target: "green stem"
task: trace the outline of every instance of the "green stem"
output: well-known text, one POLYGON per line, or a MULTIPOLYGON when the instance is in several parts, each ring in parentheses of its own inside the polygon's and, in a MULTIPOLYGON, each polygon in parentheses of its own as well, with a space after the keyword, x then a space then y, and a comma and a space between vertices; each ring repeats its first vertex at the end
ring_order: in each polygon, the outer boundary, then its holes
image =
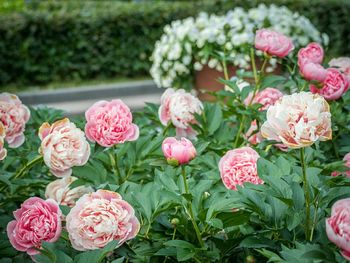
POLYGON ((122 184, 129 179, 129 178, 133 173, 134 169, 131 167, 128 172, 127 176, 123 179, 122 178, 121 184, 122 184))
POLYGON ((36 164, 42 161, 43 160, 43 156, 39 155, 41 156, 38 156, 34 159, 28 163, 17 173, 15 175, 13 178, 11 177, 10 179, 15 179, 19 178, 28 170, 36 164))
MULTIPOLYGON (((200 233, 199 228, 195 220, 193 211, 192 206, 192 202, 190 201, 188 201, 188 210, 190 218, 191 221, 195 230, 196 235, 199 242, 202 248, 206 247, 205 246, 200 233)), ((186 167, 182 166, 182 175, 184 184, 185 192, 188 196, 190 193, 188 187, 186 175, 185 168, 186 167)))
POLYGON ((311 228, 310 239, 310 241, 312 241, 315 227, 316 225, 317 216, 318 204, 318 197, 314 199, 316 199, 316 201, 314 205, 315 207, 314 212, 314 216, 311 228))
POLYGON ((310 195, 308 189, 307 179, 306 172, 305 155, 304 148, 301 148, 300 151, 300 156, 303 179, 303 185, 305 197, 306 210, 306 214, 305 233, 306 239, 307 241, 311 241, 310 236, 310 195))
POLYGON ((171 126, 171 125, 172 124, 170 120, 167 125, 164 129, 162 134, 163 134, 164 137, 166 134, 166 133, 171 126))
POLYGON ((224 56, 222 64, 223 65, 223 69, 225 80, 229 80, 228 71, 226 60, 226 56, 224 52, 224 56))

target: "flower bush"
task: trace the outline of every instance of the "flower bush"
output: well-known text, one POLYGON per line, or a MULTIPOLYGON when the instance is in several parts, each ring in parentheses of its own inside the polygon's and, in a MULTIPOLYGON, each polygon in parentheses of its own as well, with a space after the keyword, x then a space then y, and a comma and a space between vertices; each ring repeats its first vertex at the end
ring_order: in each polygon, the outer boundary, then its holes
MULTIPOLYGON (((174 21, 171 24, 164 27, 164 33, 158 42, 156 42, 154 51, 152 57, 153 63, 150 72, 154 80, 159 87, 170 88, 187 88, 192 87, 193 76, 196 71, 200 71, 206 65, 219 71, 223 71, 223 62, 222 57, 225 57, 229 63, 240 68, 249 69, 250 63, 249 48, 254 41, 255 31, 258 28, 268 27, 279 32, 291 37, 295 47, 299 48, 313 41, 327 44, 328 38, 325 34, 322 35, 307 18, 291 11, 285 7, 280 7, 273 5, 267 6, 262 4, 245 12, 244 8, 237 7, 223 16, 211 15, 202 12, 197 18, 190 17, 186 19, 174 21)), ((276 65, 278 58, 274 57, 269 60, 271 66, 267 68, 270 72, 276 65)), ((294 45, 290 43, 278 52, 288 51, 294 45)))
MULTIPOLYGON (((350 257, 349 228, 350 215, 349 210, 350 185, 349 170, 350 134, 350 92, 343 88, 337 99, 330 98, 321 92, 312 92, 314 85, 318 90, 328 83, 337 83, 340 75, 345 88, 347 84, 346 71, 339 63, 335 74, 328 75, 327 80, 311 80, 303 74, 302 66, 312 63, 329 71, 329 66, 312 54, 323 58, 323 48, 319 44, 304 54, 307 59, 300 63, 297 53, 302 54, 297 48, 290 50, 289 36, 283 35, 284 41, 268 42, 263 64, 258 69, 253 61, 255 48, 266 48, 252 43, 249 47, 253 55, 251 76, 255 79, 242 85, 241 79, 220 80, 229 88, 215 93, 216 101, 202 103, 194 95, 182 90, 166 90, 159 105, 149 104, 141 111, 132 113, 121 100, 96 102, 83 116, 67 120, 63 112, 47 108, 30 109, 30 118, 22 127, 25 140, 21 147, 8 148, 10 142, 2 141, 2 151, 7 150, 7 155, 1 162, 0 192, 1 216, 0 254, 3 260, 10 262, 126 262, 344 262, 350 257), (264 67, 276 50, 288 50, 289 55, 277 61, 288 69, 289 75, 265 74, 264 67), (193 130, 190 134, 179 133, 178 128, 193 130), (57 171, 65 171, 65 177, 56 179, 57 171)), ((271 33, 280 36, 281 32, 271 33)))

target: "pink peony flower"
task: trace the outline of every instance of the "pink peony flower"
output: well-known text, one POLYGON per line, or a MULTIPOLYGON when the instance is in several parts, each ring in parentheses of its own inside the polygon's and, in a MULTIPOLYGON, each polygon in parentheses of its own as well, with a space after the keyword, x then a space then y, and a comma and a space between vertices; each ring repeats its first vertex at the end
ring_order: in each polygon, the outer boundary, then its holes
POLYGON ((177 140, 177 139, 173 137, 169 137, 164 140, 162 144, 162 148, 164 155, 166 158, 168 162, 182 165, 187 163, 196 157, 196 150, 192 143, 192 142, 185 138, 181 138, 181 140, 177 140))
POLYGON ((338 58, 334 58, 329 62, 329 66, 339 69, 340 72, 344 74, 348 81, 349 84, 350 82, 350 57, 340 57, 338 58))
POLYGON ((49 167, 51 172, 58 177, 62 177, 71 175, 72 171, 71 167, 76 166, 82 166, 86 164, 90 155, 90 146, 86 140, 84 133, 72 123, 67 118, 54 122, 50 127, 50 123, 43 123, 39 130, 39 137, 42 141, 39 151, 43 156, 45 164, 49 167))
POLYGON ((7 234, 12 245, 17 251, 27 252, 30 256, 41 253, 36 249, 41 249, 41 241, 51 242, 55 242, 59 237, 61 233, 61 212, 57 203, 53 199, 44 200, 37 197, 33 197, 28 199, 22 204, 20 209, 16 210, 14 213, 15 220, 8 223, 7 228, 7 234))
POLYGON ((122 100, 119 99, 108 102, 103 100, 95 103, 86 111, 85 115, 87 122, 85 128, 86 135, 89 140, 95 142, 104 147, 108 147, 128 141, 134 141, 138 139, 139 135, 139 131, 138 126, 132 123, 132 115, 127 105, 122 100))
POLYGON ((58 179, 50 183, 46 186, 45 197, 48 199, 52 199, 56 201, 59 205, 63 205, 67 206, 72 207, 75 205, 76 200, 80 198, 82 195, 93 192, 93 189, 89 186, 79 186, 71 189, 70 184, 76 180, 78 179, 75 177, 70 176, 60 179, 58 179))
POLYGON ((135 237, 140 229, 140 224, 134 213, 134 209, 117 193, 105 190, 99 190, 90 194, 86 194, 79 199, 74 207, 70 211, 66 218, 66 225, 71 243, 74 249, 81 251, 98 249, 104 247, 110 242, 114 240, 119 240, 118 247, 126 241, 135 237))
POLYGON ((22 103, 16 95, 8 93, 0 93, 0 121, 5 127, 6 134, 5 138, 10 148, 16 148, 20 146, 24 143, 25 139, 23 132, 25 131, 25 126, 28 121, 30 117, 30 112, 28 108, 24 105, 22 103))
POLYGON ((280 57, 282 58, 286 56, 294 49, 294 44, 293 46, 292 40, 282 34, 279 33, 268 29, 261 29, 256 31, 255 40, 255 47, 259 50, 265 52, 270 55, 280 57))
POLYGON ((177 129, 177 137, 188 137, 192 138, 195 137, 195 132, 190 125, 196 123, 194 113, 201 114, 203 106, 199 99, 191 94, 186 92, 182 89, 176 90, 169 88, 163 94, 161 98, 161 104, 159 110, 159 118, 162 124, 166 126, 170 120, 177 129))
MULTIPOLYGON (((263 90, 262 90, 257 93, 252 101, 252 104, 257 104, 255 103, 262 104, 262 107, 259 109, 260 111, 267 110, 267 109, 270 105, 274 105, 274 104, 279 98, 283 96, 283 93, 277 89, 268 87, 263 90)), ((245 100, 244 103, 247 105, 249 105, 253 95, 252 91, 245 100)))
POLYGON ((251 145, 255 145, 258 144, 264 140, 264 139, 261 134, 260 131, 256 132, 258 129, 256 120, 253 120, 251 123, 251 125, 247 132, 246 131, 245 137, 251 145))
POLYGON ((322 82, 326 79, 327 74, 327 70, 322 66, 320 64, 310 63, 304 63, 300 68, 300 72, 306 80, 313 80, 317 81, 322 82))
POLYGON ((350 261, 350 198, 339 200, 333 204, 331 211, 331 217, 326 219, 326 232, 329 240, 335 244, 339 247, 344 258, 350 261))
POLYGON ((233 190, 237 190, 237 185, 242 186, 244 182, 249 182, 253 184, 264 184, 263 180, 259 178, 257 171, 257 161, 260 156, 256 151, 249 147, 243 147, 228 151, 220 160, 219 163, 219 168, 221 177, 224 184, 227 188, 233 190))
POLYGON ((4 147, 4 141, 6 134, 5 127, 2 123, 1 121, 0 124, 0 160, 3 160, 7 155, 7 151, 4 147))
MULTIPOLYGON (((343 160, 345 163, 345 167, 346 167, 350 168, 350 153, 348 153, 344 156, 343 160)), ((341 174, 340 172, 339 172, 336 171, 332 172, 331 176, 337 176, 341 174)), ((346 171, 344 173, 349 179, 350 177, 350 170, 346 171)))
POLYGON ((306 47, 302 48, 298 51, 298 64, 299 68, 303 68, 304 65, 309 63, 320 64, 322 63, 324 57, 324 53, 323 49, 318 43, 312 42, 313 43, 309 43, 306 47))
POLYGON ((343 74, 341 73, 336 69, 332 68, 328 68, 327 70, 327 74, 323 82, 323 86, 319 89, 315 86, 314 85, 310 85, 310 90, 312 93, 319 94, 325 98, 327 100, 336 100, 340 98, 348 89, 349 85, 349 83, 343 74))
POLYGON ((331 116, 329 106, 325 99, 319 95, 306 92, 303 92, 290 95, 285 95, 278 101, 274 105, 269 107, 267 111, 267 119, 261 128, 261 132, 262 136, 270 140, 274 140, 282 143, 290 148, 299 148, 309 146, 318 140, 323 141, 330 140, 332 137, 331 122, 331 116))

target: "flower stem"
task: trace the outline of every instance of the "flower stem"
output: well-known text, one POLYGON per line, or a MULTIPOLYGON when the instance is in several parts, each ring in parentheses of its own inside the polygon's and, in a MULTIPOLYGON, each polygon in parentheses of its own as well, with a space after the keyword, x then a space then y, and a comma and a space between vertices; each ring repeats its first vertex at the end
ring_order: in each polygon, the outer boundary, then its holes
POLYGON ((16 173, 14 177, 9 179, 16 179, 22 177, 25 172, 26 171, 33 167, 36 164, 42 161, 43 160, 43 156, 39 155, 41 156, 38 156, 24 166, 22 168, 18 173, 16 173))
POLYGON ((309 241, 310 241, 310 195, 308 189, 307 179, 306 172, 305 155, 304 148, 301 148, 300 151, 300 156, 303 179, 303 185, 305 197, 306 213, 305 232, 306 240, 309 241))
POLYGON ((224 55, 222 63, 223 69, 225 80, 229 80, 228 70, 226 60, 226 55, 224 52, 224 55))
MULTIPOLYGON (((195 220, 192 207, 192 202, 188 200, 188 210, 190 218, 191 221, 195 230, 196 235, 199 242, 202 248, 206 247, 205 246, 205 245, 202 238, 200 233, 199 228, 195 220)), ((185 192, 188 196, 190 193, 188 187, 186 175, 185 168, 184 166, 181 167, 182 171, 182 175, 184 184, 185 192)))
POLYGON ((120 184, 120 180, 121 176, 118 165, 117 147, 115 144, 112 148, 112 154, 109 154, 110 159, 114 174, 115 174, 116 180, 118 184, 120 184))

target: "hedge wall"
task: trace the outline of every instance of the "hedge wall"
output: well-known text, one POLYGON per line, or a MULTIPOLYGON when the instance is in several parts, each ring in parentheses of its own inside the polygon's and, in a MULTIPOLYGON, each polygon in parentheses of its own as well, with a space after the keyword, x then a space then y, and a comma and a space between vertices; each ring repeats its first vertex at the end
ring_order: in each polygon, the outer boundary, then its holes
POLYGON ((258 1, 236 0, 174 1, 170 2, 166 1, 125 2, 115 1, 70 1, 61 2, 41 2, 36 5, 35 9, 27 7, 15 12, 0 14, 0 85, 12 83, 23 85, 38 84, 71 79, 89 79, 99 77, 107 78, 121 76, 125 77, 147 75, 150 65, 149 57, 151 53, 155 42, 162 33, 163 26, 173 20, 195 15, 201 11, 223 13, 237 5, 248 8, 262 2, 271 3, 281 2, 290 8, 308 16, 317 26, 320 30, 328 33, 331 38, 331 47, 333 54, 350 54, 350 24, 349 20, 350 6, 350 1, 344 0, 328 1, 268 0, 258 1))

